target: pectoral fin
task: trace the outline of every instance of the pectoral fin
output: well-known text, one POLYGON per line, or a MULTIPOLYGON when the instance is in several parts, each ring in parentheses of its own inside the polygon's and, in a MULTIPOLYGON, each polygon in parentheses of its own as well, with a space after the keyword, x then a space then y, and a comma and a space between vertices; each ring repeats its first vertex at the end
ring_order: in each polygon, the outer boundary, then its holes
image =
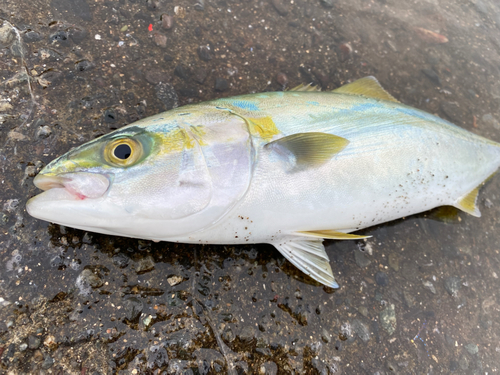
POLYGON ((326 253, 321 239, 314 239, 298 238, 296 239, 283 239, 283 241, 272 243, 279 250, 281 254, 295 266, 303 272, 311 277, 315 280, 327 286, 334 288, 340 288, 336 282, 333 275, 328 256, 326 253))
POLYGON ((294 156, 294 161, 297 166, 318 166, 328 161, 336 154, 343 150, 349 143, 347 139, 326 133, 316 132, 301 133, 290 135, 269 143, 265 147, 274 151, 284 158, 294 156))
POLYGON ((361 95, 372 98, 395 102, 398 103, 400 102, 387 92, 380 84, 376 78, 372 76, 369 76, 364 78, 360 79, 336 89, 332 92, 341 93, 355 95, 361 95))
POLYGON ((301 231, 296 233, 306 236, 327 239, 344 240, 348 240, 363 239, 370 238, 371 236, 356 235, 332 230, 318 230, 314 231, 301 231))

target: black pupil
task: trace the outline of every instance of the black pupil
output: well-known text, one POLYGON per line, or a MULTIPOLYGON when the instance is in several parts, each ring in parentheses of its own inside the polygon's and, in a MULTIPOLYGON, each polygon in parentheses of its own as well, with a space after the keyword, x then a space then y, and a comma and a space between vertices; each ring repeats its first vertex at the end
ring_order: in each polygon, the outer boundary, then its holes
POLYGON ((119 144, 114 150, 114 156, 119 159, 121 160, 125 160, 129 158, 132 152, 131 148, 129 145, 125 144, 119 144))

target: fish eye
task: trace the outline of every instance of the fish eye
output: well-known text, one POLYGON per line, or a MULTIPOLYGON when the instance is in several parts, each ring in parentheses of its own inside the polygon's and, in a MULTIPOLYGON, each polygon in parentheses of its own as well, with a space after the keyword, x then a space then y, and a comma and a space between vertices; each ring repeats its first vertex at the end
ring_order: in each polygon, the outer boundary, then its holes
POLYGON ((141 158, 143 151, 141 143, 131 138, 122 138, 113 140, 105 146, 104 154, 105 158, 109 163, 113 165, 122 167, 131 166, 141 158))
POLYGON ((119 144, 114 148, 113 153, 116 158, 121 160, 125 160, 129 158, 131 156, 132 152, 132 151, 131 147, 127 144, 119 144))

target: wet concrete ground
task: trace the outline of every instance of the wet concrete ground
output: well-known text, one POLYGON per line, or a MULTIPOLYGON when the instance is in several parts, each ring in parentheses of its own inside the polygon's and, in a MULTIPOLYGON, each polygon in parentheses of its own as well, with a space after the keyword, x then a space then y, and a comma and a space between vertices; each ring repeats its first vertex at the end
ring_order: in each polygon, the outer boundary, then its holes
POLYGON ((478 134, 500 141, 500 5, 492 1, 423 1, 367 0, 175 1, 2 0, 0 8, 0 373, 111 374, 317 373, 322 374, 493 374, 500 368, 499 270, 498 221, 500 206, 500 180, 495 176, 482 191, 479 203, 483 216, 479 219, 452 210, 437 210, 363 231, 373 237, 367 241, 327 242, 327 250, 340 290, 324 288, 299 272, 270 245, 228 246, 199 246, 141 241, 88 233, 35 220, 26 214, 25 202, 37 192, 31 180, 46 163, 71 148, 136 120, 176 106, 224 96, 281 89, 313 81, 327 91, 353 79, 373 74, 398 100, 450 120, 478 134))

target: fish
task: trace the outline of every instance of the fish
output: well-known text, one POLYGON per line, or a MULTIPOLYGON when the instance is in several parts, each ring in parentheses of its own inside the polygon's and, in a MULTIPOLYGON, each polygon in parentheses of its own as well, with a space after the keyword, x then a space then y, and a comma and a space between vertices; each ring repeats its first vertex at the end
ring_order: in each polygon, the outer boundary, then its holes
POLYGON ((365 228, 442 206, 453 206, 478 218, 477 196, 480 187, 500 166, 500 144, 472 133, 436 116, 400 103, 384 89, 374 77, 368 76, 327 92, 321 92, 309 84, 287 91, 258 93, 225 98, 179 107, 138 121, 83 144, 50 162, 34 179, 34 185, 45 191, 27 201, 27 212, 35 218, 87 231, 151 240, 203 244, 240 244, 271 243, 293 265, 319 283, 334 288, 338 288, 323 242, 327 239, 341 240, 364 239, 370 236, 351 233, 365 228))

